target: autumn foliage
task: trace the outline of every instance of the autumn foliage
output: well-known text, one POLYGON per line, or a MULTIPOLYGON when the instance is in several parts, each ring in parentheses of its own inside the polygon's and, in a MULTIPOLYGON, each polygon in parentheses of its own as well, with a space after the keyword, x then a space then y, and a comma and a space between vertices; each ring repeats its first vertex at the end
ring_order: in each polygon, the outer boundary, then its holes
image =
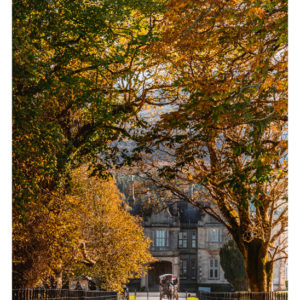
POLYGON ((43 284, 51 285, 49 278, 53 278, 54 287, 60 288, 70 279, 79 279, 83 276, 89 276, 95 280, 96 284, 103 289, 120 291, 130 278, 141 276, 150 262, 154 261, 149 251, 150 241, 143 233, 143 229, 138 218, 131 215, 123 206, 122 197, 117 187, 114 179, 104 180, 88 177, 87 167, 82 167, 72 172, 72 193, 66 196, 58 202, 57 198, 52 201, 51 205, 44 206, 40 203, 31 203, 26 217, 27 223, 23 224, 14 220, 14 238, 16 271, 24 267, 22 274, 15 273, 15 283, 25 287, 43 284), (28 261, 32 262, 31 268, 25 269, 28 261))
POLYGON ((95 277, 103 288, 119 290, 129 277, 141 275, 146 263, 152 261, 147 249, 149 241, 143 236, 139 222, 123 208, 113 179, 104 180, 108 170, 117 165, 139 161, 140 171, 155 189, 155 194, 160 189, 177 199, 184 199, 203 209, 226 226, 243 256, 251 290, 258 291, 269 290, 272 277, 273 263, 279 259, 286 258, 285 243, 277 243, 287 229, 287 2, 279 0, 203 0, 137 1, 133 0, 91 1, 42 1, 14 0, 13 5, 13 247, 14 286, 31 287, 50 277, 55 279, 56 286, 60 286, 65 278, 87 274, 95 277), (135 146, 129 150, 120 146, 132 138, 135 146), (192 197, 186 187, 193 184, 199 186, 192 197), (103 178, 97 180, 86 174, 103 178))
POLYGON ((155 123, 145 136, 140 138, 140 149, 145 149, 145 153, 156 153, 148 156, 141 165, 149 180, 149 185, 156 184, 162 191, 169 191, 175 198, 185 200, 204 210, 225 225, 235 241, 244 258, 251 291, 264 291, 270 289, 272 278, 273 263, 279 259, 286 259, 287 202, 287 1, 190 1, 172 0, 167 3, 167 10, 161 22, 161 40, 152 45, 153 58, 166 65, 165 76, 173 79, 174 93, 174 111, 163 113, 159 121, 155 123), (185 188, 189 185, 197 185, 201 187, 193 196, 185 188), (277 243, 281 235, 285 242, 277 243))
MULTIPOLYGON (((111 166, 109 158, 113 157, 116 150, 110 144, 128 135, 125 124, 134 124, 138 121, 136 115, 143 105, 144 99, 139 93, 144 88, 150 88, 145 83, 147 76, 143 76, 146 57, 143 53, 143 48, 153 40, 153 28, 152 19, 158 7, 154 1, 87 1, 83 0, 69 1, 38 1, 14 0, 13 5, 13 222, 13 267, 15 287, 33 287, 51 271, 58 278, 63 265, 68 263, 72 265, 78 244, 78 226, 82 225, 82 220, 76 225, 77 218, 76 205, 71 206, 72 178, 73 170, 85 164, 89 164, 95 174, 102 176, 111 166)), ((147 261, 142 257, 146 246, 146 241, 135 249, 125 247, 136 254, 137 265, 129 264, 131 272, 123 262, 124 272, 112 281, 113 273, 111 268, 109 277, 103 278, 107 288, 119 288, 124 281, 125 274, 139 273, 138 262, 143 263, 147 261)), ((130 216, 118 208, 117 194, 105 200, 111 200, 115 211, 105 211, 107 218, 114 218, 114 214, 119 213, 121 219, 127 216, 132 228, 138 234, 142 233, 130 216)), ((79 198, 77 210, 83 208, 83 198, 79 198)), ((122 232, 122 224, 118 223, 122 232)), ((113 186, 112 182, 106 184, 113 186)))

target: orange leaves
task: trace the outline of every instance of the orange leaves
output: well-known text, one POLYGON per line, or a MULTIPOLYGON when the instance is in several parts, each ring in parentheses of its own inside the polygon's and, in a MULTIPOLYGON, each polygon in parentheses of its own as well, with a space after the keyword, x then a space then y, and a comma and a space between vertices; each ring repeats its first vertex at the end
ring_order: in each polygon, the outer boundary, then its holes
POLYGON ((259 19, 263 19, 265 17, 266 13, 264 8, 260 7, 251 7, 248 12, 248 15, 251 17, 258 17, 259 19))
POLYGON ((153 260, 151 255, 148 251, 150 243, 149 239, 144 236, 142 227, 139 224, 139 220, 135 217, 131 216, 129 212, 122 207, 122 202, 120 193, 116 187, 115 180, 111 178, 107 181, 89 177, 86 167, 82 167, 74 171, 73 176, 73 194, 68 197, 68 203, 72 204, 69 209, 72 217, 68 220, 78 220, 80 227, 80 238, 84 240, 86 245, 86 252, 96 263, 92 268, 86 269, 90 276, 101 277, 105 279, 102 288, 117 290, 121 290, 123 286, 131 276, 140 276, 145 269, 145 265, 153 260))
POLYGON ((281 115, 285 115, 287 113, 288 105, 288 101, 284 99, 280 99, 280 100, 275 102, 273 106, 274 106, 274 110, 279 114, 281 115))
MULTIPOLYGON (((77 276, 89 275, 96 278, 100 277, 106 280, 100 286, 104 289, 111 289, 121 291, 123 286, 131 276, 139 276, 143 273, 148 262, 154 260, 148 250, 150 243, 149 239, 144 236, 142 228, 139 223, 139 219, 130 215, 122 206, 121 195, 115 184, 115 180, 111 178, 107 181, 89 177, 86 166, 75 170, 72 175, 72 193, 61 197, 53 194, 51 200, 46 201, 47 205, 43 205, 40 201, 31 201, 28 205, 25 223, 21 221, 21 216, 14 214, 14 247, 18 247, 14 252, 14 263, 19 264, 24 263, 30 259, 36 262, 38 255, 42 260, 30 269, 30 273, 36 273, 35 277, 31 277, 29 285, 34 286, 40 280, 44 279, 55 271, 62 269, 67 278, 73 273, 77 276), (85 243, 87 257, 96 262, 93 267, 84 265, 85 258, 80 249, 81 243, 85 243)), ((28 276, 25 271, 23 276, 28 276)))
POLYGON ((287 91, 288 85, 288 84, 287 80, 279 80, 277 81, 276 82, 276 90, 280 92, 282 92, 287 91))
MULTIPOLYGON (((162 27, 162 39, 159 44, 159 49, 166 49, 166 54, 162 60, 167 63, 169 72, 181 78, 183 85, 191 92, 200 92, 204 98, 211 98, 218 102, 228 101, 228 95, 234 95, 233 101, 242 102, 247 98, 262 103, 275 103, 273 89, 282 97, 282 106, 284 106, 287 89, 286 73, 287 67, 286 46, 285 42, 286 28, 286 16, 279 14, 275 18, 281 18, 279 23, 274 22, 274 17, 268 10, 271 4, 267 0, 261 3, 255 2, 233 1, 225 4, 221 1, 190 1, 177 0, 169 2, 168 9, 164 17, 164 27, 162 27), (256 88, 248 88, 248 86, 256 86, 256 88), (180 13, 177 8, 181 8, 180 13)), ((208 108, 199 102, 199 107, 203 112, 208 108)), ((275 104, 275 110, 280 111, 279 105, 275 104)))
POLYGON ((274 82, 274 78, 272 77, 267 77, 264 82, 261 86, 261 88, 262 90, 270 88, 273 84, 274 82))
POLYGON ((170 7, 172 7, 172 9, 177 10, 179 10, 187 6, 188 3, 186 1, 178 0, 173 0, 171 1, 168 2, 170 3, 166 4, 170 7))

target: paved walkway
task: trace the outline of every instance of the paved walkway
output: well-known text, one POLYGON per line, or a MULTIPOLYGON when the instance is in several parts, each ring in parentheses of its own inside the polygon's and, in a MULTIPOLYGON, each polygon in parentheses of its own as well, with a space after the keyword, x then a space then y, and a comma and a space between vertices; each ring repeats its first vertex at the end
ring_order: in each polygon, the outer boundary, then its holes
MULTIPOLYGON (((155 300, 159 299, 160 293, 158 292, 139 292, 133 293, 135 292, 131 292, 129 293, 130 297, 130 300, 155 300), (136 299, 135 297, 136 295, 136 299)), ((179 292, 178 295, 178 299, 181 300, 188 300, 187 298, 193 297, 197 297, 195 293, 187 293, 179 292)), ((164 299, 166 299, 165 297, 164 299)))

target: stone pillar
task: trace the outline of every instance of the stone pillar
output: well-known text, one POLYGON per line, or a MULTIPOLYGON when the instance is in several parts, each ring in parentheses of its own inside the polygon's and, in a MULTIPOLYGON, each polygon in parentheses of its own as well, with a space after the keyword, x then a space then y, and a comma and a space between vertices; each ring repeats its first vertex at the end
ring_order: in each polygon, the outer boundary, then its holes
POLYGON ((178 257, 176 257, 175 256, 174 261, 172 265, 172 274, 174 274, 178 279, 179 282, 180 278, 180 261, 178 257))

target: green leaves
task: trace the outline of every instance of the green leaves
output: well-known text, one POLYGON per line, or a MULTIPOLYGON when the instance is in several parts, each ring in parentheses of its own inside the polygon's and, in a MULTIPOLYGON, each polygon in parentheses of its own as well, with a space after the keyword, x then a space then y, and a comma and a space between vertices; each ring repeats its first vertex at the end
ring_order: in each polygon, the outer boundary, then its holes
MULTIPOLYGON (((50 210, 50 199, 57 199, 57 205, 63 200, 59 198, 70 191, 70 172, 82 164, 90 164, 96 166, 93 175, 104 176, 112 163, 111 155, 116 157, 116 147, 110 146, 116 141, 129 135, 125 122, 130 123, 132 127, 141 125, 135 116, 145 103, 140 97, 146 80, 135 81, 147 67, 146 60, 143 49, 154 37, 153 27, 149 21, 161 8, 160 2, 152 1, 119 0, 105 1, 64 0, 42 1, 16 0, 13 4, 13 199, 13 219, 18 229, 19 236, 28 229, 26 215, 31 204, 41 205, 46 211, 50 210), (25 223, 20 224, 22 217, 25 223)), ((30 255, 23 255, 18 249, 21 245, 14 232, 14 255, 15 259, 14 270, 21 282, 25 273, 30 274, 32 268, 30 255), (25 263, 18 265, 20 255, 25 263)), ((29 236, 28 249, 39 243, 37 235, 29 236)), ((41 260, 49 261, 45 252, 41 252, 41 260)), ((42 228, 33 226, 33 230, 40 232, 42 228)), ((53 214, 54 222, 58 215, 53 214)))
POLYGON ((226 279, 233 285, 236 291, 248 291, 248 282, 245 269, 245 265, 243 259, 243 257, 238 248, 233 240, 230 240, 224 244, 220 250, 220 263, 224 271, 224 275, 226 279))

